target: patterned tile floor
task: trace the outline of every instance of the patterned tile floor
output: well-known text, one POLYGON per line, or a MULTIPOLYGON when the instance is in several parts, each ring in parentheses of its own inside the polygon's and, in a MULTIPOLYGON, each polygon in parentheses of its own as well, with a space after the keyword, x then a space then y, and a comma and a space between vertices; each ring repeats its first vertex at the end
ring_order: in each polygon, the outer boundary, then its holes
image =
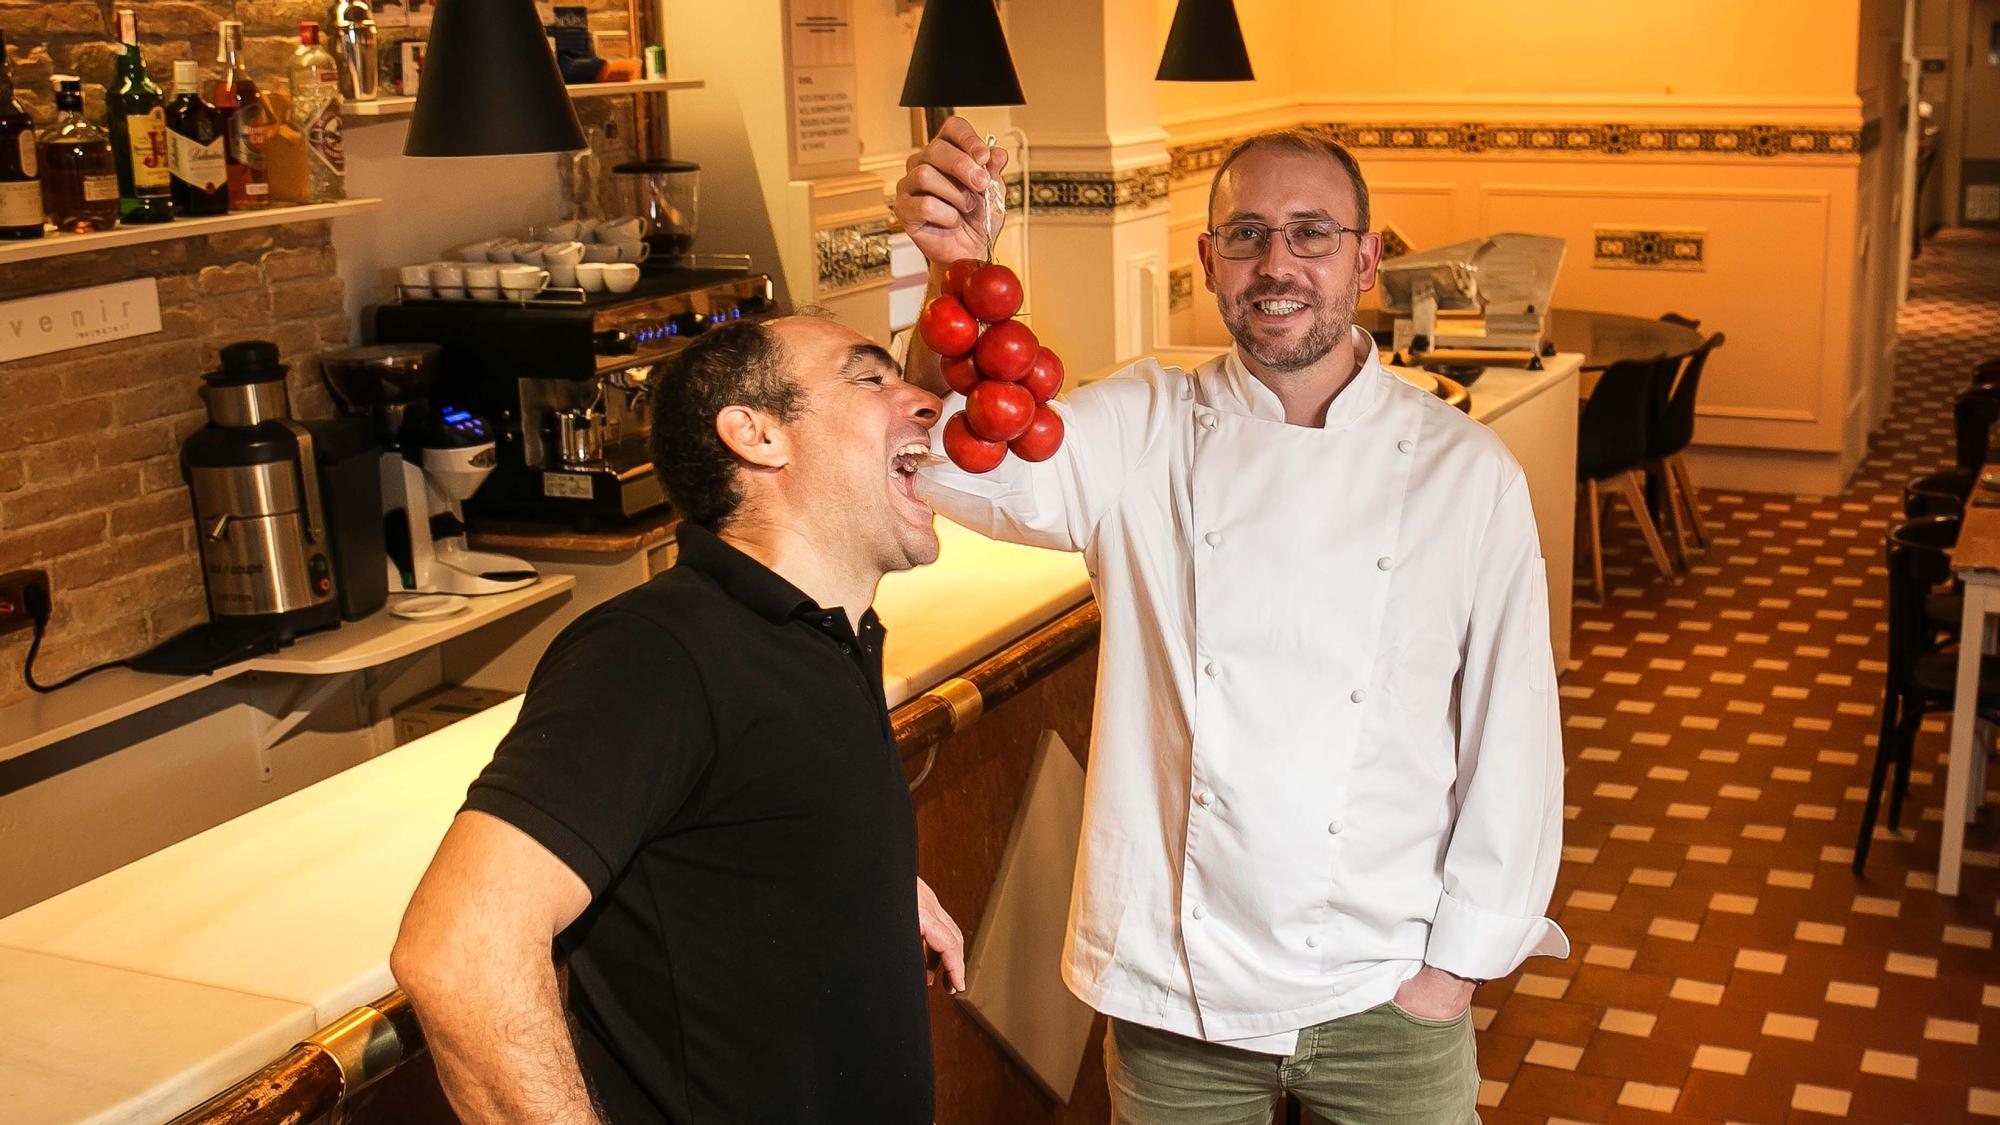
POLYGON ((1710 492, 1705 496, 1714 543, 1677 582, 1660 580, 1630 524, 1607 530, 1607 606, 1578 609, 1573 663, 1563 681, 1569 772, 1565 859, 1553 906, 1575 947, 1568 962, 1537 959, 1477 995, 1483 1120, 1489 1125, 1535 1122, 2000 1122, 2000 905, 2000 810, 1990 806, 1970 832, 1962 894, 1947 901, 1934 892, 1943 779, 1944 717, 1925 723, 1902 833, 1879 832, 1863 880, 1849 869, 1876 736, 1885 643, 1883 533, 1900 515, 1900 481, 1951 461, 1950 403, 1974 361, 2000 355, 2000 235, 1948 230, 1925 249, 1900 324, 1895 409, 1846 493, 1828 498, 1710 492))

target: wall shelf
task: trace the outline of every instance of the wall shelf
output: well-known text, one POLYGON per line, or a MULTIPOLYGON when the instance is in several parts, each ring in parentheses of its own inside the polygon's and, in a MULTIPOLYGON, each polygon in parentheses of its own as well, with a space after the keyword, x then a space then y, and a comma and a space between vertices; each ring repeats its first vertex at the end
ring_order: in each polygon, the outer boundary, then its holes
POLYGON ((81 234, 51 233, 40 239, 0 242, 0 265, 90 252, 117 247, 172 240, 222 232, 336 218, 379 208, 383 201, 377 198, 360 198, 328 203, 270 207, 264 210, 234 212, 221 216, 182 218, 166 223, 120 225, 106 231, 81 234))
POLYGON ((0 710, 0 762, 14 758, 244 674, 256 672, 313 677, 344 675, 403 659, 566 593, 576 585, 573 575, 547 573, 533 585, 508 593, 472 598, 466 612, 436 621, 411 621, 395 617, 386 608, 359 621, 304 637, 280 651, 226 666, 209 675, 179 676, 142 673, 121 668, 105 671, 51 694, 35 696, 0 710))
MULTIPOLYGON (((622 94, 701 89, 706 84, 701 80, 644 79, 628 81, 572 84, 568 88, 572 98, 612 96, 622 94)), ((385 97, 363 102, 344 102, 341 108, 343 118, 366 119, 408 116, 413 113, 416 99, 412 97, 385 97)))

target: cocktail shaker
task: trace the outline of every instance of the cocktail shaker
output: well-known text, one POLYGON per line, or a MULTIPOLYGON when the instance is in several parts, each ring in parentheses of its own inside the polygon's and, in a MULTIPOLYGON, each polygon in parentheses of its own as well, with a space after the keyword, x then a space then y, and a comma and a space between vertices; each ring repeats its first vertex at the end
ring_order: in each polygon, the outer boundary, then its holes
POLYGON ((368 101, 378 98, 378 71, 376 25, 367 0, 334 0, 334 52, 338 60, 340 85, 343 98, 352 101, 368 101))

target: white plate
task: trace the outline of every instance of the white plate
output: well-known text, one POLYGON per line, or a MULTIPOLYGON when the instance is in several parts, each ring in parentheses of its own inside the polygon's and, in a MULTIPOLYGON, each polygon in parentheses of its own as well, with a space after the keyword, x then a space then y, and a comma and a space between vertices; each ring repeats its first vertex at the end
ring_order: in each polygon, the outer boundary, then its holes
POLYGON ((402 598, 390 606, 391 615, 410 620, 421 621, 437 620, 450 617, 465 611, 469 606, 469 599, 461 595, 447 594, 413 596, 402 598))

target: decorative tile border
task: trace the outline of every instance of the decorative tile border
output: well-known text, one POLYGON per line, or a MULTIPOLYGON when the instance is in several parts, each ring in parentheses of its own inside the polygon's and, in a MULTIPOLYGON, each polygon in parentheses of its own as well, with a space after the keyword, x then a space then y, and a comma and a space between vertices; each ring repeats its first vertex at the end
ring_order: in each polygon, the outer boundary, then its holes
MULTIPOLYGON (((1171 165, 1156 165, 1119 172, 1065 171, 1034 171, 1030 177, 1033 211, 1100 215, 1123 210, 1143 208, 1166 200, 1172 183, 1171 165)), ((1016 192, 1010 183, 1010 206, 1017 202, 1016 192)))
POLYGON ((1386 261, 1409 253, 1414 248, 1404 234, 1391 222, 1376 223, 1383 245, 1382 260, 1386 261))
MULTIPOLYGON (((1678 125, 1503 123, 1361 123, 1321 122, 1302 127, 1352 149, 1404 152, 1452 152, 1464 155, 1507 154, 1518 152, 1559 153, 1599 156, 1716 155, 1755 158, 1851 156, 1863 151, 1864 131, 1780 125, 1678 125)), ((1243 137, 1169 148, 1173 178, 1179 180, 1214 170, 1243 137)))
POLYGON ((1597 227, 1594 232, 1593 266, 1598 268, 1669 270, 1700 272, 1705 270, 1705 230, 1676 230, 1668 231, 1605 227, 1597 227))
POLYGON ((1194 297, 1194 266, 1188 265, 1169 270, 1169 305, 1170 313, 1177 313, 1193 306, 1194 297))
POLYGON ((889 223, 885 218, 838 227, 822 229, 815 232, 815 246, 817 262, 817 289, 821 295, 887 279, 890 275, 890 246, 889 223))

